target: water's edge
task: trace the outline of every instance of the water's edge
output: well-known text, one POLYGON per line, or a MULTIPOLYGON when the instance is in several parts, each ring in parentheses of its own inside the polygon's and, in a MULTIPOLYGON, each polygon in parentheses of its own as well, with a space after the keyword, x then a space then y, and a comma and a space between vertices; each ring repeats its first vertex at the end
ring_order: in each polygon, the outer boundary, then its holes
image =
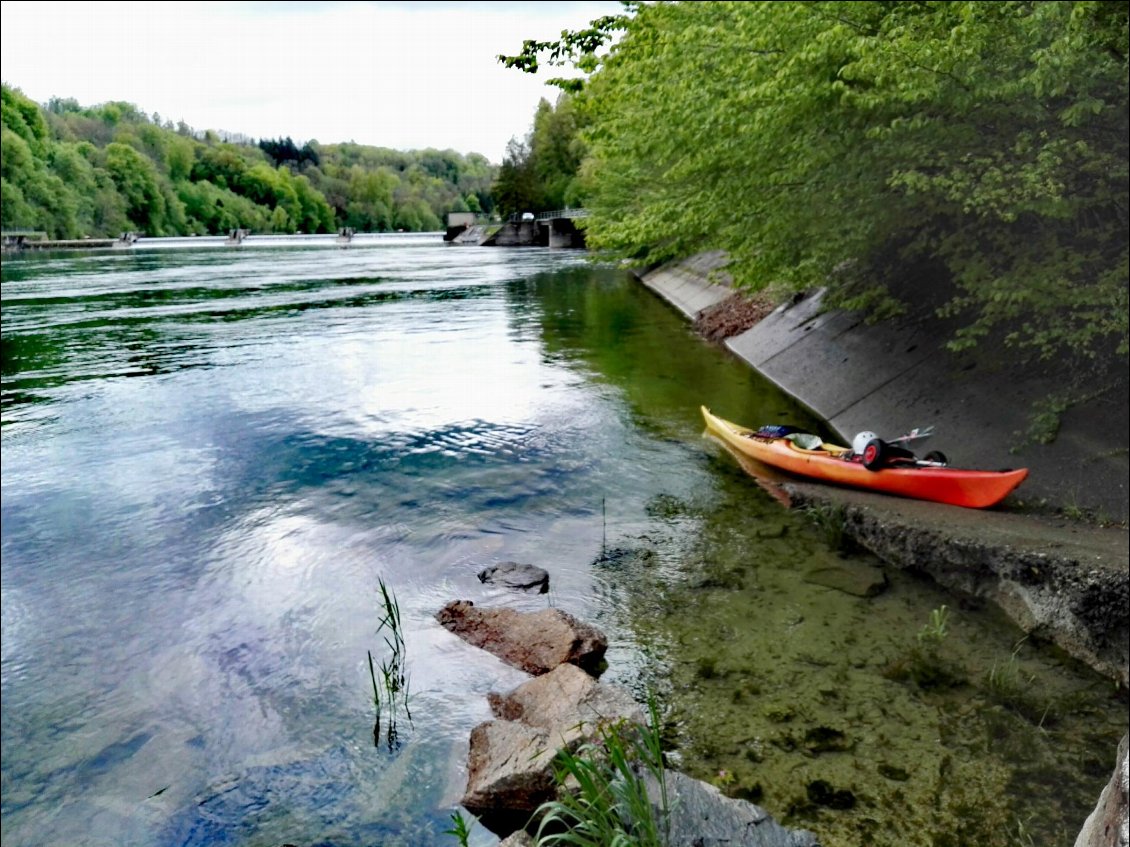
MULTIPOLYGON (((1126 688, 1130 658, 1130 558, 1125 528, 1086 528, 1082 530, 1063 521, 1052 523, 1033 515, 981 512, 972 517, 955 508, 893 502, 889 498, 801 483, 790 483, 801 506, 813 502, 841 504, 847 508, 846 528, 855 540, 893 566, 923 571, 945 587, 992 600, 1022 629, 1051 641, 1126 688)), ((719 266, 716 255, 712 261, 679 263, 675 273, 669 265, 638 277, 641 282, 692 320, 697 313, 728 298, 734 291, 707 276, 719 266)), ((799 317, 785 318, 783 307, 774 314, 778 326, 749 329, 740 345, 727 344, 736 357, 763 375, 764 370, 750 351, 772 345, 757 333, 779 336, 781 322, 789 320, 795 329, 812 318, 808 311, 799 317)), ((810 383, 778 378, 771 381, 802 403, 815 409, 810 383)), ((880 421, 886 409, 863 398, 855 403, 859 416, 880 421)), ((955 438, 964 445, 983 437, 985 430, 974 427, 955 438)), ((818 354, 812 353, 813 362, 796 366, 794 373, 813 372, 818 354)), ((958 405, 959 398, 940 398, 939 405, 958 405)))

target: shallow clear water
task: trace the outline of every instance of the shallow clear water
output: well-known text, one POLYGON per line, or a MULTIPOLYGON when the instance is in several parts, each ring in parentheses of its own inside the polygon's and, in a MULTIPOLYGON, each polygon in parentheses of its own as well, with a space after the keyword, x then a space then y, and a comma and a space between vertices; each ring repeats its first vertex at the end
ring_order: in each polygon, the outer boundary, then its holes
MULTIPOLYGON (((450 248, 434 236, 388 236, 347 250, 309 242, 227 249, 216 246, 6 258, 3 264, 2 813, 5 844, 453 844, 444 831, 463 787, 467 735, 488 714, 485 693, 518 684, 525 676, 443 632, 432 615, 452 598, 538 609, 550 602, 600 626, 610 635, 608 679, 665 693, 686 768, 746 793, 759 781, 770 812, 851 840, 862 812, 888 820, 896 802, 872 783, 865 746, 879 735, 892 739, 891 774, 950 709, 981 711, 976 688, 929 692, 883 675, 938 604, 955 602, 930 586, 895 576, 887 593, 869 601, 812 585, 796 575, 840 557, 806 521, 783 511, 701 433, 700 402, 740 422, 811 422, 797 406, 722 352, 693 339, 681 319, 620 271, 593 265, 578 252, 450 248), (819 752, 828 781, 840 789, 854 766, 859 802, 854 810, 804 809, 782 778, 753 773, 767 730, 741 725, 754 710, 775 725, 827 724, 833 719, 797 706, 814 698, 833 702, 854 748, 819 752), (413 717, 396 752, 374 747, 367 650, 381 655, 379 580, 399 599, 405 625, 413 717), (553 574, 549 597, 516 597, 480 585, 479 569, 506 560, 535 562, 553 574), (817 619, 829 648, 780 649, 817 619), (736 675, 765 677, 735 699, 736 675), (725 710, 743 697, 764 698, 758 709, 725 710), (877 700, 913 704, 887 714, 869 706, 877 700)), ((1078 789, 1046 829, 1078 827, 1104 779, 1125 710, 1091 674, 1033 649, 1026 665, 1089 703, 1086 732, 1055 739, 1079 765, 1078 789)), ((945 646, 973 677, 1011 653, 1018 633, 983 609, 962 611, 945 646)), ((779 770, 794 774, 815 757, 802 742, 779 770)), ((966 767, 1016 771, 990 749, 966 767)), ((1049 792, 1020 790, 1036 804, 1049 792)))

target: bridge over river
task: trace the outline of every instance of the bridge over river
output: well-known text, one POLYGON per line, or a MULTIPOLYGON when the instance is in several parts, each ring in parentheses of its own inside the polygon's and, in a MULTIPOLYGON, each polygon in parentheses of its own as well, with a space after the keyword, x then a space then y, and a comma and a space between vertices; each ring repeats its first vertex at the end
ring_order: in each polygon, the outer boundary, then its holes
POLYGON ((568 208, 558 210, 512 214, 507 221, 500 224, 487 216, 470 213, 448 213, 445 241, 456 245, 485 246, 548 246, 554 248, 581 248, 585 246, 584 230, 576 226, 575 221, 589 216, 588 210, 583 208, 568 208))

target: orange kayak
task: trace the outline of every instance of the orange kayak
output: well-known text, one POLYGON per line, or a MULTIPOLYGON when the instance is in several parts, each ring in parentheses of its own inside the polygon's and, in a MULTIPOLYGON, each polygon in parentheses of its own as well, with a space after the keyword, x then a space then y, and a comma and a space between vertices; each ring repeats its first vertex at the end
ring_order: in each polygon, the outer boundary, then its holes
POLYGON ((702 410, 708 430, 738 452, 765 464, 797 475, 835 484, 912 498, 971 508, 987 508, 998 504, 1028 476, 1028 469, 994 471, 972 470, 947 467, 893 467, 870 470, 845 447, 824 443, 816 449, 805 449, 782 437, 760 437, 752 430, 715 416, 704 406, 702 410))

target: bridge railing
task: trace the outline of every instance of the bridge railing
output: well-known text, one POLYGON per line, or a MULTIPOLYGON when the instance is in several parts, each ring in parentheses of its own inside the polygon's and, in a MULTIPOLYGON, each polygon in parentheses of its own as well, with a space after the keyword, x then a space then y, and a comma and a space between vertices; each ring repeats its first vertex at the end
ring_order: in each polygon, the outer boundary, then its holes
MULTIPOLYGON (((565 209, 541 212, 534 215, 534 220, 539 221, 545 221, 554 219, 571 218, 569 219, 583 218, 589 216, 589 210, 582 208, 567 208, 565 209)), ((514 223, 521 222, 524 214, 515 213, 509 216, 509 222, 514 223)))
POLYGON ((587 217, 589 214, 589 210, 582 208, 565 208, 567 209, 543 212, 536 215, 536 220, 547 220, 561 218, 568 218, 573 219, 587 217))

